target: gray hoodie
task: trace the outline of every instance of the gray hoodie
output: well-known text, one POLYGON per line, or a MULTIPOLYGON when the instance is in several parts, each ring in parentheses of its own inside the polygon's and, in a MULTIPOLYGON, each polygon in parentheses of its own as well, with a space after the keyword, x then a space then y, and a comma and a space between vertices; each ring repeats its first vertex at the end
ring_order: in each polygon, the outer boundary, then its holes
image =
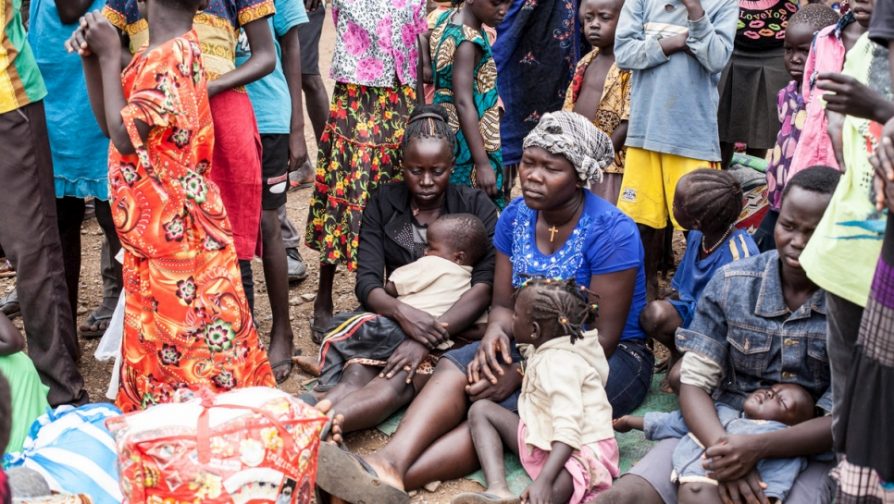
POLYGON ((631 110, 626 145, 654 152, 665 153, 707 161, 720 161, 717 119, 719 76, 731 57, 738 18, 738 4, 736 0, 701 0, 705 15, 699 20, 689 21, 687 9, 680 0, 625 0, 616 31, 615 54, 617 67, 632 70, 631 110), (688 31, 687 45, 692 55, 682 52, 666 56, 658 43, 661 38, 688 31))

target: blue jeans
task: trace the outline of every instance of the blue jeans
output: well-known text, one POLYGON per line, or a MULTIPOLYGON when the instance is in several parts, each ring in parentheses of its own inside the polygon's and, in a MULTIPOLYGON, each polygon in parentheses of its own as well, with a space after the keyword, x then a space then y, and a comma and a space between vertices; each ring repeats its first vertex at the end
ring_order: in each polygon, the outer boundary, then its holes
MULTIPOLYGON (((606 387, 607 396, 613 408, 614 418, 630 413, 642 403, 650 387, 654 362, 654 357, 643 341, 624 341, 619 344, 615 352, 608 360, 610 368, 609 378, 606 387)), ((466 373, 468 364, 472 361, 481 342, 475 342, 457 350, 449 351, 443 355, 459 368, 460 372, 466 373)), ((518 390, 499 404, 512 411, 517 411, 518 390)), ((521 357, 515 345, 511 348, 513 362, 519 362, 521 357)))
POLYGON ((642 403, 650 388, 654 364, 654 357, 643 341, 622 341, 608 360, 610 371, 606 387, 606 392, 613 409, 613 417, 617 418, 630 413, 642 403))

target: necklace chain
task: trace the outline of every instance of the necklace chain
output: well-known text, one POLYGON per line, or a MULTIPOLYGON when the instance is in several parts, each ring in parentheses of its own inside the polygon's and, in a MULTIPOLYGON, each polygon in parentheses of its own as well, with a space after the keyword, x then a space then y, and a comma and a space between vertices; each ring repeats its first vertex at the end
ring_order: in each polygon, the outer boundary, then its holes
POLYGON ((705 247, 704 237, 701 243, 701 250, 705 256, 709 255, 715 251, 721 244, 725 242, 735 227, 733 224, 727 230, 715 244, 708 248, 705 247))

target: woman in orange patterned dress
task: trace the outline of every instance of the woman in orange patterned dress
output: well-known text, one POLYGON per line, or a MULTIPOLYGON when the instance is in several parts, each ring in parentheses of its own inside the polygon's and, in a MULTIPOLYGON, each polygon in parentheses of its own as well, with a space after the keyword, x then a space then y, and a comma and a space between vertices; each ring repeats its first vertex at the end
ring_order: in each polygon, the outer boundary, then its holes
MULTIPOLYGON (((208 179, 214 142, 214 134, 200 49, 190 16, 182 16, 182 23, 151 28, 148 46, 137 53, 120 78, 124 86, 118 85, 121 50, 116 30, 100 14, 88 13, 68 45, 82 54, 91 97, 99 123, 112 139, 109 157, 109 179, 113 218, 125 252, 123 273, 126 302, 120 386, 116 402, 125 413, 169 400, 176 389, 206 387, 219 391, 254 385, 275 386, 273 374, 256 332, 241 283, 232 232, 217 185, 208 179)), ((147 1, 147 17, 151 17, 154 9, 171 9, 166 2, 147 1)))

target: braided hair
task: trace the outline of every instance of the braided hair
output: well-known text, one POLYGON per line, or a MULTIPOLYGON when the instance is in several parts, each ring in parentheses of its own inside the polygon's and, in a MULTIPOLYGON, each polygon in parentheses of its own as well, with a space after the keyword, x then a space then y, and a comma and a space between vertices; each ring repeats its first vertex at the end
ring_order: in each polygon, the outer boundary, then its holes
POLYGON ((704 168, 695 170, 684 176, 681 180, 685 180, 688 188, 684 202, 684 211, 690 218, 698 221, 703 231, 721 231, 726 230, 738 220, 743 208, 743 192, 739 183, 733 176, 725 171, 704 168))
POLYGON ((554 337, 569 335, 572 344, 583 337, 585 326, 593 322, 598 314, 598 305, 589 302, 590 290, 582 286, 578 286, 574 279, 564 280, 535 276, 527 280, 516 293, 516 297, 520 296, 522 292, 528 292, 531 297, 531 319, 539 324, 543 329, 544 334, 550 334, 554 337))
POLYGON ((442 106, 434 104, 416 105, 407 122, 401 145, 402 150, 406 150, 411 140, 415 139, 428 138, 443 139, 448 142, 451 153, 455 152, 456 144, 456 137, 449 125, 449 116, 442 106))

